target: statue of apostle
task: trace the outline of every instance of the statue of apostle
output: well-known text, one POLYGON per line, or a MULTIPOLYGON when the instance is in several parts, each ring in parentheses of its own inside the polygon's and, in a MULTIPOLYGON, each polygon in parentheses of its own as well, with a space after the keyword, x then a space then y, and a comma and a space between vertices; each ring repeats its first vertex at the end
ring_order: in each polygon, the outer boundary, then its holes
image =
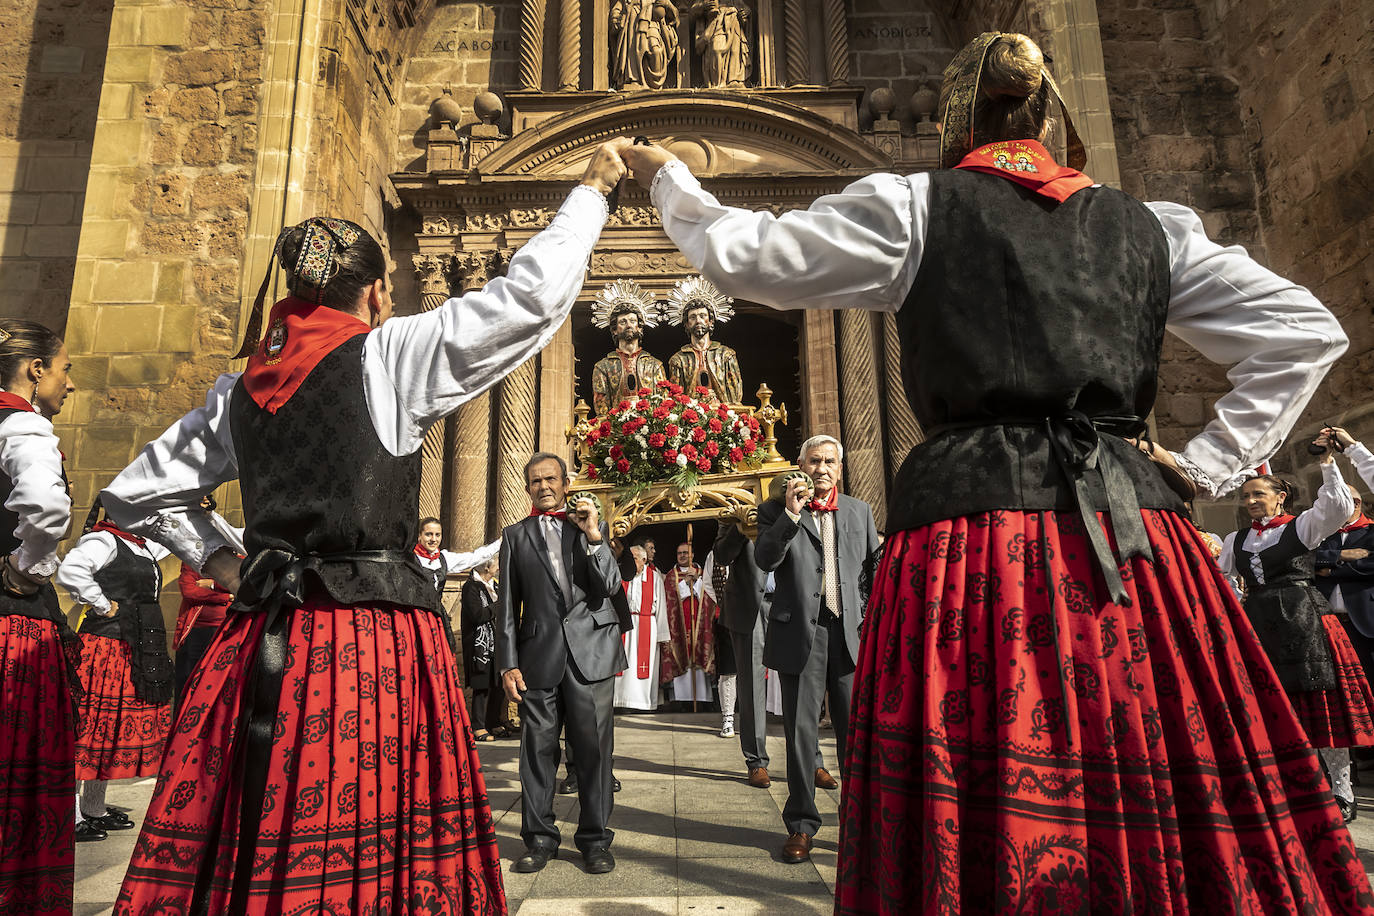
POLYGON ((733 316, 732 299, 724 295, 705 277, 695 276, 679 281, 669 293, 666 318, 673 323, 680 324, 687 332, 690 341, 670 358, 668 366, 668 379, 690 392, 699 385, 712 391, 707 400, 736 406, 742 403, 742 376, 737 355, 733 349, 711 339, 717 323, 725 323, 733 316))
POLYGON ((613 0, 610 9, 610 31, 611 39, 609 71, 611 85, 616 89, 637 88, 662 89, 669 81, 670 70, 677 64, 680 53, 678 36, 679 20, 676 6, 667 0, 613 0))
POLYGON ((632 280, 618 280, 605 287, 598 295, 592 306, 594 324, 610 329, 616 348, 593 366, 592 384, 595 416, 604 417, 623 400, 632 399, 639 388, 652 388, 665 378, 664 366, 658 359, 644 351, 641 346, 644 330, 655 325, 656 304, 652 296, 632 280))
POLYGON ((723 5, 717 0, 701 0, 692 8, 695 19, 695 49, 701 57, 703 75, 707 88, 736 88, 745 86, 751 72, 750 51, 747 32, 750 10, 745 5, 723 5))

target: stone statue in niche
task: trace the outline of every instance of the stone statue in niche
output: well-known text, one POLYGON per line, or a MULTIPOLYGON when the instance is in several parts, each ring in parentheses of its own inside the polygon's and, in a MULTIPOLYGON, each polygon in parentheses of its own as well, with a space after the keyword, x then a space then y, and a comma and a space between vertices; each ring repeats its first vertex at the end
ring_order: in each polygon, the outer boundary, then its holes
POLYGON ((634 89, 638 88, 661 89, 669 85, 676 85, 676 72, 681 52, 678 38, 679 14, 673 3, 668 0, 613 0, 610 9, 610 46, 609 64, 611 85, 617 89, 634 89))
POLYGON ((746 85, 752 69, 748 31, 752 11, 743 3, 723 4, 716 0, 701 0, 691 8, 695 22, 694 46, 701 59, 703 78, 707 88, 738 88, 746 85))

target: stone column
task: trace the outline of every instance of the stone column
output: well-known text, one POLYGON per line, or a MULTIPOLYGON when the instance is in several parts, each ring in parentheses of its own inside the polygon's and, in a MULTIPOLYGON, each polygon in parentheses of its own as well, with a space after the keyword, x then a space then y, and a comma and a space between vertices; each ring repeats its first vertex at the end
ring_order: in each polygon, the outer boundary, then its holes
POLYGON ((521 0, 520 34, 519 82, 522 89, 538 90, 542 88, 543 40, 545 24, 546 0, 521 0))
POLYGON ((806 5, 803 0, 785 0, 784 11, 785 44, 786 60, 786 86, 803 85, 811 83, 811 73, 806 5))
POLYGON ((778 86, 776 46, 776 32, 774 4, 769 0, 757 5, 757 37, 755 58, 757 70, 758 85, 762 88, 778 86))
POLYGON ((847 22, 844 0, 824 0, 823 15, 827 61, 827 78, 830 86, 848 84, 850 73, 847 22))
POLYGON ((497 439, 495 454, 496 484, 496 526, 500 528, 512 524, 528 514, 530 502, 522 477, 524 463, 535 450, 537 426, 536 400, 537 390, 536 358, 531 358, 508 375, 500 385, 497 439))
POLYGON ((592 90, 605 90, 609 88, 609 49, 607 37, 609 26, 609 0, 592 0, 592 19, 591 32, 593 36, 591 62, 592 71, 590 81, 592 90))
POLYGON ((570 317, 562 325, 540 355, 539 404, 539 450, 553 452, 571 458, 571 448, 564 435, 565 426, 573 421, 574 389, 574 351, 572 335, 572 322, 570 317))
MULTIPOLYGON (((448 480, 448 507, 451 517, 449 528, 455 546, 463 550, 487 542, 492 534, 487 523, 491 457, 490 453, 492 398, 490 392, 485 392, 461 406, 448 425, 451 431, 449 439, 450 468, 448 480)), ((493 251, 473 251, 460 253, 456 260, 462 293, 482 288, 490 278, 493 251)))
POLYGON ((580 86, 581 32, 580 25, 580 0, 560 0, 559 89, 564 90, 578 90, 580 86))
MULTIPOLYGON (((841 437, 838 374, 836 360, 837 349, 834 322, 834 311, 809 309, 804 311, 802 333, 802 381, 803 415, 802 439, 819 434, 841 437)), ((796 461, 797 455, 786 455, 788 461, 796 461)))
MULTIPOLYGON (((422 463, 419 502, 420 517, 430 516, 441 519, 443 512, 443 501, 445 454, 445 419, 440 419, 427 432, 421 448, 422 463)), ((451 262, 450 256, 420 253, 413 256, 413 265, 419 281, 423 311, 431 311, 442 305, 450 296, 448 273, 451 262)))
POLYGON ((876 395, 880 381, 875 365, 875 338, 870 315, 862 310, 846 309, 839 312, 842 381, 841 394, 845 452, 845 492, 871 505, 879 529, 885 526, 886 494, 881 420, 876 395))
POLYGON ((889 484, 913 447, 923 441, 923 436, 919 425, 911 410, 904 388, 901 369, 902 349, 894 314, 890 313, 883 314, 884 370, 887 409, 886 416, 889 476, 889 484))

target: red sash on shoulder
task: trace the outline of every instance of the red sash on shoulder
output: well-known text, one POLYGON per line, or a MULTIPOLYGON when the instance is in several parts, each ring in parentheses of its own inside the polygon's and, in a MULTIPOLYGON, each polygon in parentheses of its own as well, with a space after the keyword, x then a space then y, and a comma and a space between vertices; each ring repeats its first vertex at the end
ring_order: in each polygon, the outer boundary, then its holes
POLYGON ((125 531, 107 519, 103 519, 92 526, 92 532, 104 531, 142 547, 146 542, 144 538, 138 536, 125 531))
POLYGON ((1057 164, 1041 144, 1032 140, 1011 140, 987 144, 967 154, 955 167, 999 176, 1028 188, 1038 194, 1060 202, 1065 201, 1075 193, 1094 184, 1092 179, 1076 170, 1057 164))
POLYGON ((243 377, 245 387, 256 404, 273 414, 290 399, 321 360, 341 344, 355 336, 367 333, 370 329, 366 322, 332 308, 291 296, 276 303, 271 312, 266 335, 249 358, 243 377))
POLYGON ((5 391, 0 391, 0 409, 15 409, 27 412, 38 412, 32 403, 28 400, 11 392, 5 391))

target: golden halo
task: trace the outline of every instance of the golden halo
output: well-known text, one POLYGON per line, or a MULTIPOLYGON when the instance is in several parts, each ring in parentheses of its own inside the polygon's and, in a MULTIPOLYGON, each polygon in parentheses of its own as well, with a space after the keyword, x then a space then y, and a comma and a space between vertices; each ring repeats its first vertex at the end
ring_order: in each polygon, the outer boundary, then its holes
POLYGON ((593 324, 600 328, 609 328, 616 316, 629 312, 637 313, 642 328, 653 328, 658 322, 658 306, 654 296, 633 280, 621 278, 607 284, 596 296, 591 306, 593 324))
POLYGON ((676 325, 681 323, 686 313, 693 308, 706 307, 716 323, 727 323, 735 314, 732 305, 734 299, 723 294, 713 283, 702 276, 696 275, 678 281, 669 293, 664 309, 663 317, 666 322, 676 325))

